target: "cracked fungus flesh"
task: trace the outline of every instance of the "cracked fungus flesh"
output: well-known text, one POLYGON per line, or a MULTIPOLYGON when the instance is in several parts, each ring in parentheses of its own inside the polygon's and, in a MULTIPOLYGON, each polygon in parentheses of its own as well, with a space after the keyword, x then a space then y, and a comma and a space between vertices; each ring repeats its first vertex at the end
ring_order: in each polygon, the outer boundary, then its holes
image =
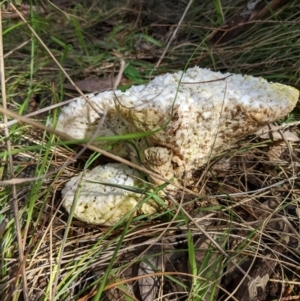
POLYGON ((74 217, 80 220, 88 223, 109 226, 114 225, 131 212, 142 214, 152 214, 156 212, 157 208, 156 203, 149 201, 139 206, 138 203, 144 199, 140 194, 116 187, 100 184, 105 183, 136 187, 138 187, 142 184, 139 173, 120 163, 111 163, 104 166, 99 166, 75 177, 70 180, 62 191, 63 199, 63 205, 68 212, 70 212, 78 188, 79 193, 74 213, 74 217), (80 188, 77 187, 80 181, 80 188))
POLYGON ((174 171, 175 177, 181 177, 184 171, 188 171, 200 167, 208 161, 209 157, 220 153, 241 139, 267 124, 285 116, 294 108, 299 96, 299 91, 292 87, 275 83, 270 83, 261 78, 226 73, 224 74, 196 67, 187 70, 186 73, 180 72, 157 77, 144 87, 138 86, 127 90, 124 94, 119 96, 119 110, 124 118, 140 131, 152 131, 162 127, 162 129, 150 137, 152 144, 172 150, 173 154, 172 162, 178 167, 174 171))
MULTIPOLYGON (((137 141, 136 145, 147 167, 169 178, 181 179, 192 171, 207 163, 210 158, 221 153, 248 135, 253 133, 267 124, 284 117, 294 108, 299 96, 299 91, 292 87, 276 83, 270 83, 263 79, 250 76, 216 72, 195 67, 177 73, 158 76, 146 85, 133 86, 125 92, 116 91, 117 101, 112 92, 105 92, 90 96, 92 102, 98 107, 100 112, 108 111, 108 119, 120 134, 158 130, 152 135, 147 137, 147 143, 141 143, 137 141)), ((58 121, 57 129, 61 130, 76 138, 90 137, 95 131, 95 125, 99 117, 85 102, 82 98, 79 98, 63 109, 58 121)), ((123 147, 119 145, 113 152, 121 156, 127 155, 123 147)), ((103 136, 112 134, 105 125, 99 132, 103 136)))

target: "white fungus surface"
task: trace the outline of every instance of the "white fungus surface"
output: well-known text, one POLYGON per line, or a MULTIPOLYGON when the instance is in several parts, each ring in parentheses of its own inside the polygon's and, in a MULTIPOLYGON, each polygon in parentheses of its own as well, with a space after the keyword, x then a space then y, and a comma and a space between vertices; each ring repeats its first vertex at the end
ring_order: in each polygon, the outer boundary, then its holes
POLYGON ((107 183, 133 187, 140 187, 142 182, 139 178, 139 173, 123 164, 117 163, 111 163, 104 166, 99 166, 82 174, 72 178, 66 185, 62 191, 63 199, 63 205, 68 212, 71 212, 71 207, 75 199, 76 191, 78 190, 78 195, 75 209, 74 216, 80 220, 88 223, 109 226, 114 225, 120 221, 127 214, 131 212, 142 214, 152 214, 156 212, 157 208, 156 204, 150 201, 139 206, 138 203, 144 198, 139 194, 121 188, 100 184, 101 183, 107 183), (80 187, 77 186, 80 182, 80 187))
MULTIPOLYGON (((150 169, 168 178, 174 178, 178 182, 188 181, 193 171, 201 167, 213 157, 230 148, 246 136, 255 132, 264 126, 286 116, 295 106, 299 96, 299 91, 292 87, 276 83, 270 83, 263 79, 250 76, 216 72, 195 67, 177 73, 158 76, 146 85, 133 86, 125 92, 118 91, 88 95, 92 102, 98 107, 100 112, 108 111, 107 119, 119 134, 123 134, 159 130, 154 134, 140 141, 133 141, 140 153, 144 164, 150 169)), ((67 106, 63 108, 58 120, 57 129, 65 132, 75 138, 90 138, 96 130, 99 117, 80 96, 67 106)), ((120 156, 128 156, 123 144, 120 144, 111 151, 120 156)), ((114 135, 105 124, 99 132, 99 136, 114 135)), ((110 201, 105 201, 106 206, 110 206, 110 201)))
POLYGON ((220 153, 229 148, 234 144, 263 126, 287 115, 294 107, 298 99, 299 91, 291 87, 275 83, 268 83, 265 79, 233 74, 224 74, 196 67, 187 70, 186 73, 180 72, 157 77, 145 87, 133 87, 118 97, 120 101, 119 109, 123 117, 140 131, 152 131, 160 128, 164 128, 150 137, 152 145, 172 149, 173 174, 177 178, 181 178, 187 172, 199 168, 208 161, 210 157, 220 153), (129 106, 133 108, 125 108, 129 106))
MULTIPOLYGON (((76 139, 88 139, 93 137, 97 130, 97 137, 101 137, 114 136, 114 134, 104 121, 99 128, 98 124, 101 120, 98 112, 101 114, 106 114, 105 120, 111 125, 118 134, 124 134, 135 133, 138 131, 134 127, 120 116, 115 107, 114 94, 111 90, 110 92, 104 92, 97 94, 90 94, 86 95, 93 104, 98 110, 96 113, 85 100, 81 97, 76 98, 68 105, 62 108, 57 122, 56 129, 67 134, 76 139)), ((127 151, 120 141, 110 150, 113 153, 122 157, 128 156, 127 151)), ((138 148, 143 149, 147 147, 147 143, 145 139, 133 139, 132 143, 135 143, 138 148)), ((113 143, 110 141, 99 141, 93 143, 104 148, 113 143)), ((115 95, 120 95, 121 91, 115 91, 115 95)))

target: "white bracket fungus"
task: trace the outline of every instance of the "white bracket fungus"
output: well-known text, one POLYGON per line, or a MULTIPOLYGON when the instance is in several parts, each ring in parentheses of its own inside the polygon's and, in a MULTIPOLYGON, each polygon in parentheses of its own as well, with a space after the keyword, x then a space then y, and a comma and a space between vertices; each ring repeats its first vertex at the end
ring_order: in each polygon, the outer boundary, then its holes
MULTIPOLYGON (((270 83, 263 79, 250 76, 216 72, 195 67, 182 72, 155 77, 148 85, 133 86, 125 92, 118 91, 87 95, 101 113, 108 111, 107 120, 119 134, 123 134, 159 130, 141 141, 134 141, 141 155, 143 163, 152 170, 168 178, 174 177, 179 183, 191 176, 193 170, 197 169, 206 163, 214 156, 231 147, 243 138, 268 124, 286 116, 295 106, 299 96, 299 91, 292 87, 276 83, 270 83)), ((65 132, 75 138, 89 138, 94 134, 99 116, 86 102, 83 98, 79 97, 67 106, 63 108, 58 120, 57 129, 65 132)), ((122 157, 127 155, 125 148, 121 144, 111 150, 122 157)), ((100 131, 101 136, 114 135, 105 125, 100 131)))

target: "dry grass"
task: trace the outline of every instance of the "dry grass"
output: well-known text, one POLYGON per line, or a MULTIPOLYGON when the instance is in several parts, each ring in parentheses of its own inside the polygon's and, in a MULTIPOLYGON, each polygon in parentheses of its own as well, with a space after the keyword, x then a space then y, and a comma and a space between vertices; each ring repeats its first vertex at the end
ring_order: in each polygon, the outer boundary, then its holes
MULTIPOLYGON (((270 275, 265 290, 259 290, 258 300, 300 300, 300 239, 299 235, 300 163, 299 142, 291 139, 290 132, 299 137, 299 104, 293 113, 280 123, 279 129, 266 138, 252 136, 241 142, 240 148, 225 154, 194 175, 199 181, 197 194, 169 200, 172 205, 163 212, 149 218, 135 218, 129 223, 109 228, 90 225, 71 219, 62 208, 60 191, 66 181, 95 159, 91 166, 105 162, 105 158, 94 152, 86 150, 79 155, 81 147, 61 142, 57 135, 40 130, 25 122, 14 123, 13 117, 7 130, 11 146, 11 150, 4 135, 0 140, 0 174, 3 181, 15 178, 0 188, 1 279, 0 290, 4 300, 193 300, 248 300, 246 292, 257 275, 270 275)), ((30 22, 31 30, 14 9, 8 12, 8 7, 2 6, 4 61, 2 76, 6 83, 6 98, 2 91, 2 106, 22 115, 33 113, 36 119, 45 124, 51 118, 56 119, 58 110, 51 107, 75 94, 64 89, 66 78, 64 71, 74 80, 89 78, 109 78, 117 74, 120 58, 128 64, 121 82, 121 88, 147 81, 156 74, 182 69, 195 64, 217 70, 250 74, 299 87, 300 53, 300 6, 298 1, 290 1, 261 20, 254 20, 237 36, 224 43, 214 44, 209 42, 210 36, 233 14, 244 5, 243 1, 207 1, 201 5, 195 0, 187 11, 176 36, 171 40, 170 47, 166 47, 187 6, 185 1, 152 1, 96 1, 86 1, 82 4, 71 4, 67 1, 56 1, 58 8, 43 0, 38 6, 19 6, 18 11, 30 22), (33 29, 51 52, 51 56, 33 34, 33 29), (56 64, 53 57, 62 65, 64 72, 56 64), (167 53, 156 67, 165 49, 167 53)))

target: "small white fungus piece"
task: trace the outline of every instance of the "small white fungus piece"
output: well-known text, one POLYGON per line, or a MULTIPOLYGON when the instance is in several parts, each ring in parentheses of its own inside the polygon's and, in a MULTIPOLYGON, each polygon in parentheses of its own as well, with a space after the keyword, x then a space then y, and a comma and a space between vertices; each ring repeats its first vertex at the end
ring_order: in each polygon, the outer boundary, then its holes
POLYGON ((104 183, 121 185, 133 187, 141 187, 142 182, 139 178, 139 173, 125 165, 120 163, 110 163, 104 166, 99 166, 87 171, 83 175, 81 172, 78 176, 71 178, 62 191, 63 199, 63 205, 69 213, 75 198, 76 190, 80 191, 74 213, 74 217, 82 221, 93 224, 111 226, 117 223, 129 213, 133 211, 135 216, 137 214, 145 214, 149 215, 154 213, 158 210, 158 206, 155 202, 151 201, 144 203, 140 206, 138 203, 143 200, 142 195, 125 189, 99 184, 104 183), (80 182, 80 187, 77 186, 80 182))

